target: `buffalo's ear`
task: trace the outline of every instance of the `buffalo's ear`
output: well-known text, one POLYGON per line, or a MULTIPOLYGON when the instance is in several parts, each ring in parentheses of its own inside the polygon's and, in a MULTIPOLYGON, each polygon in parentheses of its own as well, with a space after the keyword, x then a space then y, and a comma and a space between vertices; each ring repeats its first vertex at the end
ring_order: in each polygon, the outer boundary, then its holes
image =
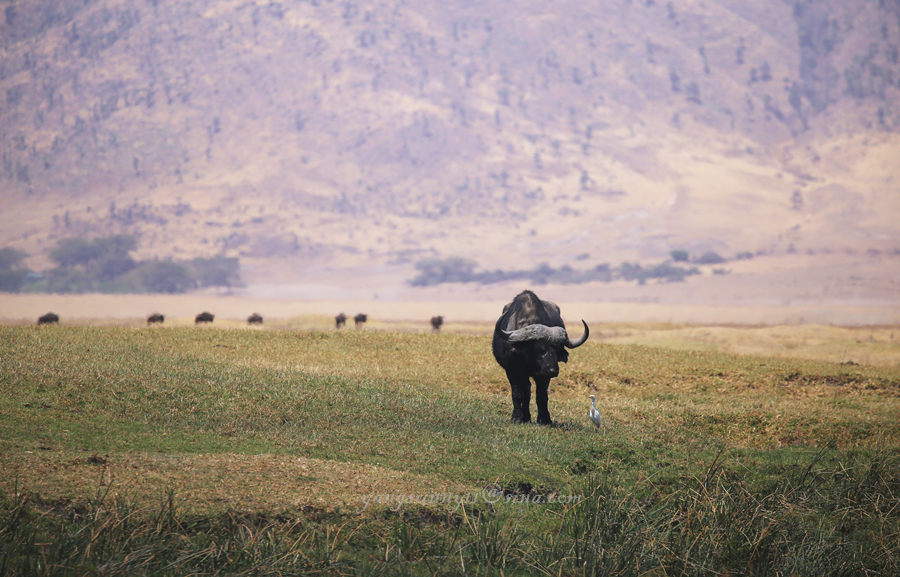
POLYGON ((569 356, 568 350, 565 349, 567 348, 560 346, 562 347, 558 347, 559 351, 557 356, 559 362, 567 363, 569 356))
POLYGON ((504 329, 502 325, 505 315, 504 315, 499 318, 495 324, 495 333, 501 340, 505 341, 509 341, 509 335, 504 329))

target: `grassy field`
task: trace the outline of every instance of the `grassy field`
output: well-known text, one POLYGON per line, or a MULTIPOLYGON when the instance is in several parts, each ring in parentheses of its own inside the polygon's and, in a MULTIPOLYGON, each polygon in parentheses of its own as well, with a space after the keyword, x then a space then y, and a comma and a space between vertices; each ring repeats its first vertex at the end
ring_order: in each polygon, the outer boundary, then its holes
MULTIPOLYGON (((555 426, 513 425, 507 382, 490 355, 489 337, 479 334, 433 334, 411 331, 244 330, 184 327, 4 326, 0 336, 0 575, 260 574, 419 575, 859 575, 900 573, 900 370, 889 348, 879 353, 880 366, 791 358, 754 329, 711 328, 708 335, 684 334, 697 328, 649 327, 637 334, 624 327, 607 330, 604 339, 644 339, 646 344, 593 340, 577 350, 551 389, 550 406, 555 426), (768 355, 727 353, 722 342, 769 342, 768 355), (596 394, 605 425, 597 430, 587 419, 588 394, 596 394)), ((814 334, 802 346, 814 349, 814 334)))

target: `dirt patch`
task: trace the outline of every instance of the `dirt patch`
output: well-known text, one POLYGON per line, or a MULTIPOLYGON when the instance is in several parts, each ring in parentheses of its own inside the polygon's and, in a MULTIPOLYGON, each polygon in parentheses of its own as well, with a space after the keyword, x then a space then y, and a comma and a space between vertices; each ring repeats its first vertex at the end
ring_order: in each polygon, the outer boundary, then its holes
POLYGON ((366 496, 458 492, 463 488, 445 482, 410 473, 397 471, 378 466, 283 455, 260 455, 220 454, 210 455, 129 453, 100 455, 83 452, 57 451, 28 452, 16 447, 5 449, 0 456, 0 466, 9 492, 17 482, 19 491, 35 495, 45 501, 90 499, 108 491, 110 496, 125 495, 141 504, 157 503, 170 488, 175 490, 176 498, 197 512, 224 509, 274 511, 290 508, 349 509, 363 508, 366 496))

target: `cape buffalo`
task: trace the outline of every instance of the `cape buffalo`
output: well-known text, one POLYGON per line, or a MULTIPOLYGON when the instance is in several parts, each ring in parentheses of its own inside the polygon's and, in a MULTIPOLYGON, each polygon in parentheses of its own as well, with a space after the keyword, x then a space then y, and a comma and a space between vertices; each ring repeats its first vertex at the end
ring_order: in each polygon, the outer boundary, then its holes
POLYGON ((443 316, 433 316, 430 321, 434 332, 438 332, 443 324, 444 320, 443 321, 443 316))
POLYGON ((38 325, 45 324, 59 324, 59 316, 53 312, 49 312, 38 318, 38 325))
POLYGON ((253 314, 249 316, 247 320, 248 324, 263 324, 263 317, 258 313, 253 313, 253 314))
POLYGON ((346 323, 347 318, 345 314, 342 312, 335 316, 335 323, 336 329, 340 329, 344 327, 346 323))
POLYGON ((195 324, 208 323, 212 323, 214 320, 214 314, 205 311, 195 316, 195 324))
POLYGON ((362 313, 358 313, 354 318, 356 329, 362 329, 363 324, 367 321, 367 315, 362 313))
POLYGON ((559 362, 568 362, 568 348, 575 348, 583 344, 589 336, 589 326, 582 320, 585 332, 578 340, 571 340, 567 334, 557 304, 539 299, 535 293, 525 290, 503 308, 503 313, 496 323, 492 343, 492 348, 495 359, 506 372, 510 385, 513 404, 512 421, 521 423, 530 422, 531 378, 535 383, 535 398, 538 412, 537 422, 541 424, 553 424, 547 406, 549 381, 559 373, 559 362))
POLYGON ((162 324, 164 321, 164 315, 158 313, 154 313, 147 317, 147 321, 148 325, 157 323, 162 324))

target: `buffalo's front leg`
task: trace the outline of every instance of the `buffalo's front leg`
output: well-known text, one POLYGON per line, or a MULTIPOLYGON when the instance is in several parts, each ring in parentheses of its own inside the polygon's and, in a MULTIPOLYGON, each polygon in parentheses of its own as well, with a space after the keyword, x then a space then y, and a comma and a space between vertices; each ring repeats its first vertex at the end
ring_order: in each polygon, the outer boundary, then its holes
POLYGON ((551 377, 535 376, 535 399, 538 413, 537 418, 537 423, 542 424, 551 425, 552 421, 548 409, 548 390, 551 377))
POLYGON ((513 411, 511 421, 515 423, 526 423, 531 421, 530 409, 531 391, 531 383, 528 376, 512 372, 507 369, 507 375, 511 388, 511 394, 513 405, 513 411))

